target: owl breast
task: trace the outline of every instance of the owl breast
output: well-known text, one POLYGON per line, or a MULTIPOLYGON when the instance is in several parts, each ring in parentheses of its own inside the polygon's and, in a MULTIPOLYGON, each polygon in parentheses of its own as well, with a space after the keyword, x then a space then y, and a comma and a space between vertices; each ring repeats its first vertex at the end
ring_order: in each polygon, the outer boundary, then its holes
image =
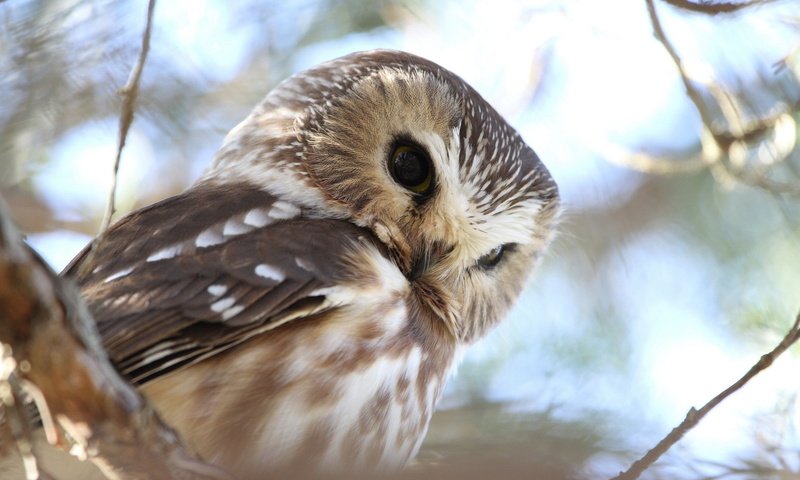
POLYGON ((266 470, 312 471, 371 470, 392 470, 401 467, 416 454, 425 435, 432 414, 453 363, 455 348, 449 348, 444 338, 434 338, 421 318, 409 314, 405 299, 398 295, 381 302, 371 295, 342 309, 287 324, 212 360, 197 364, 178 375, 167 376, 145 385, 144 392, 171 425, 175 425, 204 458, 213 463, 230 466, 237 472, 262 473, 266 470))

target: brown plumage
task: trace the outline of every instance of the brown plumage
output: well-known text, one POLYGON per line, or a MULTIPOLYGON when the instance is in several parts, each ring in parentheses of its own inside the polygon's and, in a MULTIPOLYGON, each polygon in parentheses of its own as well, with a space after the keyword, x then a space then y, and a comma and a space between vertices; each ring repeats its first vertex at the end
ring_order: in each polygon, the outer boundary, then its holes
POLYGON ((65 273, 77 280, 97 321, 107 351, 119 370, 140 387, 162 414, 208 460, 244 473, 280 468, 388 469, 400 467, 416 454, 443 386, 462 349, 494 327, 518 295, 535 261, 548 242, 557 213, 559 192, 544 166, 520 137, 475 91, 455 75, 426 60, 402 52, 376 51, 349 55, 294 76, 282 83, 228 136, 207 173, 184 193, 128 215, 79 256, 65 273))

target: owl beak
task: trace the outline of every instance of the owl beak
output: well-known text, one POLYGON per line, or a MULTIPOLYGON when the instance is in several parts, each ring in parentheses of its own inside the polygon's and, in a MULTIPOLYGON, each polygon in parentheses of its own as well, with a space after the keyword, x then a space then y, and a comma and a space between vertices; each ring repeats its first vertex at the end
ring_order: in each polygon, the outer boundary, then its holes
POLYGON ((372 229, 375 234, 387 248, 392 259, 407 279, 412 282, 424 276, 442 255, 448 253, 452 248, 445 248, 440 244, 436 243, 428 249, 413 250, 408 239, 397 226, 376 221, 372 225, 372 229))
POLYGON ((421 250, 414 252, 413 261, 409 273, 405 276, 411 281, 416 280, 423 276, 455 249, 454 245, 449 245, 438 241, 434 241, 421 250))

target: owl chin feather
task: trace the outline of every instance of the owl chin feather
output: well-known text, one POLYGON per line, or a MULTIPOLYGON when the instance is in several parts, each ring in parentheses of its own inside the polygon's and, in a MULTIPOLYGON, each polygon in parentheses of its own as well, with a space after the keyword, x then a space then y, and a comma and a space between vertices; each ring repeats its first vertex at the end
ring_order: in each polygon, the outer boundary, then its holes
POLYGON ((418 450, 446 380, 464 347, 482 337, 505 316, 549 240, 558 216, 558 189, 543 164, 512 127, 463 80, 436 64, 407 53, 381 50, 348 55, 295 75, 279 85, 228 135, 205 176, 184 192, 126 216, 76 258, 64 273, 76 280, 96 320, 105 347, 116 367, 143 391, 160 413, 208 460, 245 475, 278 469, 323 470, 395 469, 403 466, 418 450))

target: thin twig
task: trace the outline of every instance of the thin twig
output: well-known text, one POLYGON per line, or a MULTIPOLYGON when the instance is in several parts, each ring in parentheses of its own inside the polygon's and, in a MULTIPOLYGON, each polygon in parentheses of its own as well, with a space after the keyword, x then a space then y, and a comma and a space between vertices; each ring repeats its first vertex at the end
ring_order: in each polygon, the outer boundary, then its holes
POLYGON ((122 152, 125 145, 127 136, 134 117, 136 101, 138 96, 140 81, 145 62, 149 51, 153 13, 155 5, 155 0, 149 0, 147 14, 146 26, 142 36, 142 43, 138 59, 133 68, 126 84, 118 93, 123 97, 120 116, 118 146, 113 169, 112 183, 107 206, 100 230, 101 235, 108 227, 115 212, 115 200, 118 174, 122 152))
POLYGON ((656 37, 663 46, 672 59, 679 71, 681 79, 687 94, 690 99, 694 104, 704 124, 710 128, 713 124, 714 116, 708 109, 699 90, 693 85, 690 79, 691 76, 676 50, 665 34, 655 7, 654 0, 646 0, 650 19, 656 37))
MULTIPOLYGON (((675 64, 688 97, 695 107, 706 129, 710 134, 710 142, 703 145, 704 155, 708 166, 714 174, 723 178, 766 190, 773 193, 797 196, 800 191, 795 185, 773 181, 764 174, 753 175, 725 161, 730 156, 731 146, 737 143, 745 144, 775 128, 777 122, 797 106, 796 101, 785 111, 746 123, 741 120, 741 113, 735 104, 734 99, 715 85, 710 84, 708 88, 722 111, 728 125, 725 130, 714 127, 714 115, 705 101, 700 90, 691 79, 691 74, 664 31, 653 0, 646 0, 649 15, 656 39, 660 42, 675 64), (705 150, 710 147, 714 155, 706 155, 705 150)), ((724 2, 714 3, 706 1, 664 0, 668 4, 683 8, 691 8, 710 14, 715 8, 718 13, 724 13, 769 2, 773 0, 757 0, 736 3, 724 2)))
POLYGON ((689 11, 711 15, 734 13, 746 8, 761 4, 765 4, 775 0, 751 0, 739 2, 717 2, 706 0, 693 1, 689 0, 663 0, 664 2, 681 9, 689 11))
POLYGON ((771 351, 763 355, 756 364, 752 366, 748 372, 737 381, 712 399, 698 410, 692 407, 687 414, 684 420, 640 459, 635 462, 629 469, 615 477, 611 480, 633 480, 637 478, 685 435, 689 431, 696 426, 703 417, 730 395, 740 389, 755 376, 772 365, 776 358, 783 353, 800 338, 800 312, 790 329, 777 346, 771 351))
POLYGON ((607 161, 632 169, 648 173, 660 175, 673 175, 690 173, 700 171, 708 168, 710 164, 717 160, 710 158, 706 151, 702 149, 691 154, 675 155, 633 151, 605 138, 592 138, 589 142, 590 147, 607 161))

